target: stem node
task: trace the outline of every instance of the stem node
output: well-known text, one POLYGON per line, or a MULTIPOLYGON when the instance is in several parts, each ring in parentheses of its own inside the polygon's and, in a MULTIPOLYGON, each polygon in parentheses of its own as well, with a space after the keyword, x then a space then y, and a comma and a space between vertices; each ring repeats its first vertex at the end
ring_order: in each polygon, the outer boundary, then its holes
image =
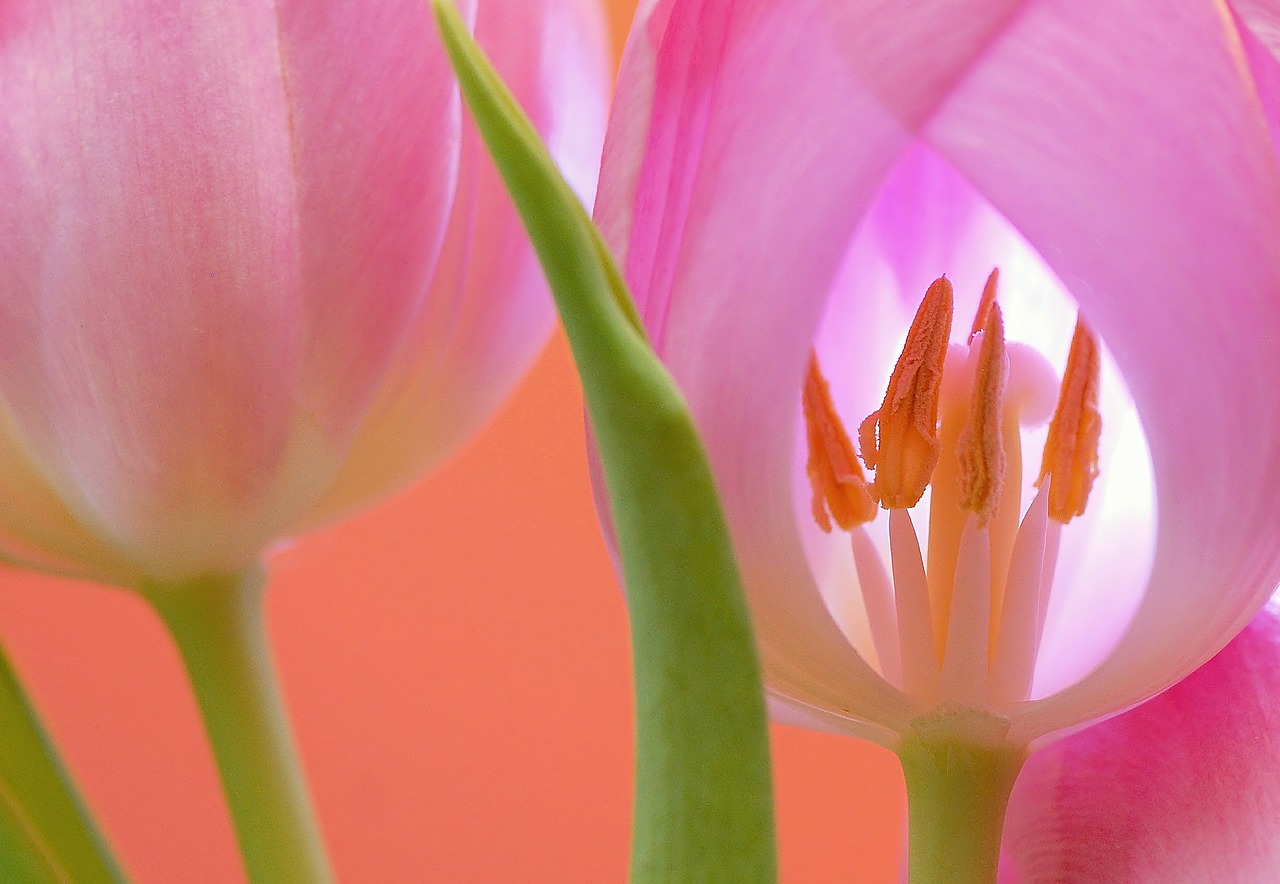
MULTIPOLYGON (((989 742, 953 732, 935 722, 902 740, 897 749, 906 782, 908 797, 909 835, 909 881, 914 884, 994 884, 997 878, 1003 823, 1010 793, 1027 754, 1024 748, 996 741, 989 742)), ((961 718, 971 718, 973 714, 961 713, 961 718)))

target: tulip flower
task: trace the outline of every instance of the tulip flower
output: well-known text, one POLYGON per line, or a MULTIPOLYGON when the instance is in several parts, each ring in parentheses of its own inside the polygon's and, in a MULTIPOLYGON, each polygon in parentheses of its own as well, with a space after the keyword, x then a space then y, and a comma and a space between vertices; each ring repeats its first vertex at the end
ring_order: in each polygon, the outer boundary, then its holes
POLYGON ((1006 862, 1000 881, 1015 884, 1069 880, 1082 875, 1099 884, 1167 884, 1181 882, 1269 881, 1280 877, 1280 849, 1274 836, 1280 808, 1280 707, 1280 614, 1268 606, 1215 658, 1172 688, 1141 707, 1069 737, 1035 754, 1026 764, 1013 791, 1005 833, 1006 862))
MULTIPOLYGON (((1 101, 9 123, 0 139, 3 328, 0 332, 0 392, 6 405, 0 457, 0 546, 15 560, 129 585, 243 571, 274 541, 395 491, 446 456, 490 414, 527 367, 551 330, 553 312, 537 267, 504 192, 471 127, 463 127, 456 90, 426 6, 417 2, 286 4, 184 4, 115 0, 56 4, 22 3, 6 10, 1 101)), ((484 3, 478 25, 575 181, 588 193, 606 77, 594 3, 484 3)))
POLYGON ((1250 620, 1280 579, 1280 403, 1271 381, 1280 358, 1280 173, 1262 99, 1272 81, 1245 64, 1254 36, 1219 3, 1127 0, 1096 11, 1065 3, 894 4, 864 0, 667 0, 643 5, 624 55, 594 216, 622 266, 653 344, 681 388, 710 452, 751 606, 775 718, 878 741, 902 757, 911 807, 913 880, 991 880, 1007 793, 1028 750, 1160 692, 1207 660, 1250 620), (983 298, 992 268, 996 311, 983 298))
MULTIPOLYGON (((261 633, 258 564, 270 545, 394 491, 451 452, 497 406, 546 339, 553 316, 532 250, 472 127, 463 123, 457 89, 427 4, 413 0, 264 3, 142 0, 18 1, 0 12, 0 192, 0 548, 10 561, 127 586, 143 591, 174 632, 207 715, 253 875, 323 878, 314 847, 270 843, 308 825, 265 806, 302 791, 296 769, 270 772, 273 737, 285 731, 272 688, 229 690, 229 682, 265 683, 270 672, 261 633)), ((468 14, 573 180, 587 188, 594 177, 608 76, 600 11, 588 0, 489 0, 468 4, 468 14)))

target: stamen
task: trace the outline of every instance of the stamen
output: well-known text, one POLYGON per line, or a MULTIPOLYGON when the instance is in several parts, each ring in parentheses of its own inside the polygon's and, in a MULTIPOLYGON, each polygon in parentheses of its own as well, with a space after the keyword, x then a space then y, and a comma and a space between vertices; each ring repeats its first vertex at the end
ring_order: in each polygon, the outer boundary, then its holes
POLYGON ((881 675, 892 685, 901 688, 903 683, 900 642, 897 621, 895 593, 892 580, 886 570, 878 549, 865 528, 859 527, 851 531, 851 549, 873 643, 879 661, 881 675))
POLYGON ((1098 474, 1098 449, 1101 430, 1101 418, 1098 407, 1100 360, 1097 340, 1082 319, 1078 317, 1062 382, 1057 406, 1048 431, 1037 487, 1050 477, 1049 516, 1065 525, 1073 517, 1083 514, 1093 482, 1098 474))
POLYGON ((834 407, 828 382, 822 374, 815 353, 811 353, 802 396, 809 451, 807 471, 813 491, 812 516, 825 533, 832 531, 832 519, 844 531, 875 519, 877 506, 863 472, 856 458, 851 441, 834 407))
POLYGON ((943 699, 963 704, 975 704, 985 701, 989 676, 989 641, 991 610, 991 564, 989 538, 986 531, 976 527, 971 519, 966 519, 956 563, 953 598, 950 606, 948 630, 940 673, 940 691, 943 699))
POLYGON ((859 429, 862 457, 867 466, 876 470, 874 489, 885 509, 909 508, 918 503, 932 476, 940 455, 940 446, 937 434, 939 395, 953 312, 953 294, 950 282, 944 276, 931 284, 909 330, 903 351, 892 373, 882 406, 864 420, 859 429))
MULTIPOLYGON (((1017 534, 1009 564, 1006 588, 991 665, 991 687, 993 699, 1000 704, 1019 702, 1028 698, 1032 685, 1036 660, 1043 632, 1044 620, 1042 611, 1047 610, 1046 555, 1047 521, 1047 493, 1042 489, 1032 502, 1017 534)), ((1053 563, 1049 563, 1049 583, 1053 563)))
POLYGON ((972 344, 975 337, 986 328, 989 312, 996 303, 996 296, 998 287, 999 269, 994 267, 986 281, 967 341, 968 344, 972 344))
POLYGON ((890 553, 900 651, 903 690, 914 697, 933 698, 937 690, 940 658, 937 653, 930 606, 928 586, 918 538, 909 511, 896 507, 889 514, 890 553))
POLYGON ((974 376, 972 401, 967 422, 958 442, 959 476, 961 495, 960 506, 977 514, 979 527, 986 527, 998 506, 1006 470, 1002 428, 1002 407, 1008 372, 1008 360, 1006 356, 1002 314, 994 299, 987 303, 988 293, 994 293, 991 283, 995 276, 994 271, 984 295, 985 322, 980 332, 982 337, 974 376))

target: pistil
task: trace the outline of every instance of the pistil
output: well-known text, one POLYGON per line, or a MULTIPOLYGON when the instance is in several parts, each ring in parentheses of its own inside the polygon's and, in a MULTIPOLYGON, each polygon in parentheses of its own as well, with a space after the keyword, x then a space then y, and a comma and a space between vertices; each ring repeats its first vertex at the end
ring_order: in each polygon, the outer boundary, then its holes
MULTIPOLYGON (((990 576, 981 591, 990 597, 980 606, 971 599, 965 610, 981 613, 983 623, 997 623, 1020 505, 1021 463, 1019 402, 1006 402, 1009 361, 1003 330, 1003 316, 996 298, 997 273, 993 271, 987 282, 970 333, 968 346, 952 346, 942 396, 941 459, 933 480, 928 551, 929 585, 939 654, 944 656, 954 620, 952 608, 960 562, 962 541, 970 514, 974 514, 983 542, 989 546, 990 576)), ((983 640, 989 646, 996 632, 993 625, 983 640)), ((968 628, 976 628, 972 617, 961 618, 968 628)))

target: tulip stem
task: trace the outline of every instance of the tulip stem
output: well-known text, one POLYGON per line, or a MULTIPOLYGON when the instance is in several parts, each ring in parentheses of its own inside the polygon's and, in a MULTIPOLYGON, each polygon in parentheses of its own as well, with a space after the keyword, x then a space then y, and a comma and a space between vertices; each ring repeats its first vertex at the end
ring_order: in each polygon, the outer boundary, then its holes
POLYGON ((997 879, 1003 822, 1012 787, 1027 753, 1019 747, 979 745, 948 737, 919 735, 906 738, 897 748, 907 786, 909 830, 908 861, 910 884, 994 884, 997 879))
POLYGON ((263 574, 255 572, 240 578, 205 578, 178 585, 148 586, 145 594, 173 636, 188 673, 221 776, 250 881, 316 884, 332 880, 286 717, 268 647, 264 615, 263 574))

